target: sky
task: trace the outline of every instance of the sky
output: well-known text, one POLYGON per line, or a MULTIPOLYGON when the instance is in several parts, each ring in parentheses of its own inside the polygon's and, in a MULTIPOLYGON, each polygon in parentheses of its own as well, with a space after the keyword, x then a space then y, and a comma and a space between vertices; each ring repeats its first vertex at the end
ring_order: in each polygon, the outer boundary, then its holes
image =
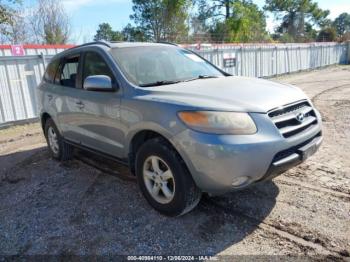
MULTIPOLYGON (((110 24, 114 30, 120 30, 130 22, 132 23, 129 17, 132 12, 132 0, 62 0, 62 1, 71 19, 72 27, 71 43, 81 43, 91 41, 100 23, 106 22, 110 24)), ((350 0, 316 0, 316 1, 322 9, 326 9, 330 10, 330 14, 329 18, 334 19, 341 13, 346 12, 350 13, 350 0)), ((274 27, 276 24, 272 14, 268 14, 267 23, 267 29, 272 32, 274 27)), ((263 7, 265 0, 252 0, 261 7, 263 7)), ((24 0, 25 5, 32 5, 36 0, 24 0)))

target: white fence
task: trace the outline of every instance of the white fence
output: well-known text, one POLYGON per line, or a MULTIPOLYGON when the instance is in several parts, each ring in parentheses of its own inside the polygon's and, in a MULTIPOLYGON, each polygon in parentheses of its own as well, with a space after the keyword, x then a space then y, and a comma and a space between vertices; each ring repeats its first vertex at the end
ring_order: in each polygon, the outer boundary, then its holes
POLYGON ((191 49, 205 58, 226 71, 233 75, 256 77, 267 77, 322 67, 334 64, 343 64, 348 63, 348 43, 340 44, 335 43, 317 44, 296 44, 258 45, 225 45, 218 48, 214 45, 213 48, 206 47, 202 50, 191 49))
POLYGON ((38 116, 37 105, 36 88, 39 84, 44 73, 44 68, 47 61, 44 62, 44 57, 36 55, 32 56, 14 57, 0 57, 0 125, 10 122, 35 118, 38 116))
MULTIPOLYGON (((349 44, 325 43, 327 44, 300 44, 278 45, 225 45, 224 47, 208 46, 203 50, 193 50, 201 55, 230 74, 237 75, 257 77, 266 77, 326 66, 334 64, 344 64, 349 62, 349 44)), ((40 82, 43 74, 45 66, 50 58, 50 56, 34 55, 29 55, 18 57, 0 55, 0 126, 6 125, 13 122, 24 120, 35 119, 38 115, 37 107, 36 88, 40 82)))

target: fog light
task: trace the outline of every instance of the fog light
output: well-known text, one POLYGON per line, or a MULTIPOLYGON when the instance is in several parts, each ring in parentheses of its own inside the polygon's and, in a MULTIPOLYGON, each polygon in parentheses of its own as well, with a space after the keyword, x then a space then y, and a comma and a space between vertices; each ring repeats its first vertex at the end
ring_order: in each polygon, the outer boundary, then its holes
POLYGON ((246 176, 242 176, 242 177, 235 178, 232 183, 232 186, 237 187, 242 185, 246 183, 249 179, 250 178, 246 176))

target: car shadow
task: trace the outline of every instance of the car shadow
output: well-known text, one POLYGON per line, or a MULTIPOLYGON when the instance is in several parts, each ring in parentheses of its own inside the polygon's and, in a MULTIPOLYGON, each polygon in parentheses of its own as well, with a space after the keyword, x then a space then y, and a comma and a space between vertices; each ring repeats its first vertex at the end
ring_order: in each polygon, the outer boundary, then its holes
POLYGON ((263 182, 242 190, 215 197, 204 196, 197 207, 191 212, 181 217, 172 218, 161 215, 150 207, 139 191, 136 183, 126 168, 86 152, 78 152, 74 160, 63 163, 58 162, 50 158, 45 149, 41 148, 0 157, 0 163, 14 159, 23 159, 12 172, 7 172, 7 179, 11 180, 12 176, 23 178, 13 183, 2 181, 0 187, 2 198, 0 205, 0 249, 5 253, 26 255, 35 254, 78 255, 99 255, 103 256, 124 255, 215 255, 240 242, 255 231, 269 214, 275 205, 279 190, 273 181, 263 182))
POLYGON ((9 154, 0 155, 0 183, 2 179, 8 180, 8 182, 15 181, 23 179, 17 176, 16 170, 20 168, 31 164, 37 160, 37 158, 40 158, 40 155, 44 154, 48 157, 46 150, 45 151, 46 147, 39 147, 28 150, 25 150, 9 154))

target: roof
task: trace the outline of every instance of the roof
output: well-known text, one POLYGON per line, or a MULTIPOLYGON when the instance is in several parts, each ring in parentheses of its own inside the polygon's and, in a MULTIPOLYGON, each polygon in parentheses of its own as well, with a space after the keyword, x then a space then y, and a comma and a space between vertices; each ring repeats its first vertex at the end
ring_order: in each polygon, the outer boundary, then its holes
POLYGON ((78 48, 88 46, 104 46, 110 48, 121 48, 134 47, 153 46, 160 46, 171 45, 175 46, 176 44, 165 42, 160 42, 156 43, 150 42, 110 42, 102 40, 98 40, 100 41, 91 42, 76 46, 75 48, 78 48))
POLYGON ((75 46, 69 49, 64 50, 64 51, 56 55, 55 58, 59 58, 70 54, 74 52, 75 51, 79 51, 79 49, 89 47, 99 47, 104 49, 113 48, 122 48, 135 47, 156 46, 176 46, 176 44, 164 42, 160 43, 144 42, 109 42, 103 40, 99 41, 91 42, 80 45, 75 46))
MULTIPOLYGON (((80 45, 66 44, 58 44, 54 45, 44 44, 26 44, 22 45, 23 49, 28 50, 26 49, 37 50, 42 50, 46 49, 46 50, 50 49, 63 50, 68 51, 73 48, 73 49, 86 46, 100 46, 102 45, 109 48, 117 48, 132 47, 153 46, 170 45, 174 45, 176 44, 169 43, 163 42, 165 43, 161 43, 139 42, 109 42, 101 40, 101 41, 92 42, 80 45)), ((4 50, 9 49, 11 50, 12 47, 18 45, 0 45, 0 50, 4 50)), ((46 54, 50 54, 52 53, 48 53, 46 54)))
POLYGON ((110 45, 111 48, 117 48, 134 47, 151 46, 158 46, 171 45, 175 45, 175 44, 164 42, 157 43, 147 42, 111 42, 110 45))
POLYGON ((150 42, 119 42, 113 41, 97 40, 99 41, 90 42, 75 46, 74 47, 74 48, 78 48, 88 46, 105 46, 111 48, 120 48, 129 47, 156 46, 172 45, 176 46, 176 44, 167 42, 156 42, 158 43, 150 42))

